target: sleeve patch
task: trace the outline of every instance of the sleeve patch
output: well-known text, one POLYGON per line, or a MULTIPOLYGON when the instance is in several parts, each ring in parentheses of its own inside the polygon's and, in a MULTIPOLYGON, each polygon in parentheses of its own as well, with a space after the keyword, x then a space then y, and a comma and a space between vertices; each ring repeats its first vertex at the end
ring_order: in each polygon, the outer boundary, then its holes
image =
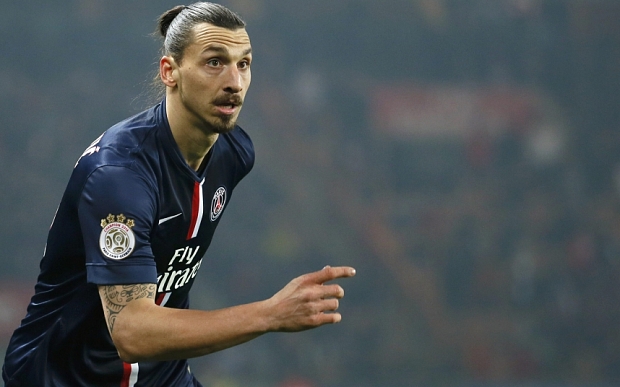
POLYGON ((115 215, 109 214, 106 218, 101 220, 101 225, 102 229, 99 240, 100 249, 105 257, 115 260, 121 260, 127 258, 134 250, 136 241, 132 229, 135 220, 126 218, 123 214, 115 215))

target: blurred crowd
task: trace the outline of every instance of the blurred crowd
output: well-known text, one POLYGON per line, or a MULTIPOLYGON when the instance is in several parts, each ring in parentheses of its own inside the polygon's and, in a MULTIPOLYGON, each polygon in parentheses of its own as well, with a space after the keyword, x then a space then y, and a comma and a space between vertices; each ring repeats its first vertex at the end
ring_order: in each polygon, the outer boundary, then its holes
MULTIPOLYGON (((343 282, 342 323, 299 334, 267 335, 245 345, 192 361, 193 370, 208 387, 256 386, 301 387, 429 386, 612 385, 620 380, 620 104, 620 4, 615 1, 545 0, 355 0, 291 2, 272 0, 231 0, 222 2, 245 17, 254 48, 253 81, 240 122, 253 138, 257 152, 256 168, 236 189, 192 292, 193 307, 215 308, 267 298, 295 276, 330 265, 354 265, 359 275, 343 282)), ((104 129, 153 102, 149 87, 158 56, 158 42, 148 36, 159 13, 177 4, 159 0, 143 4, 122 1, 76 0, 60 7, 45 3, 27 11, 17 3, 4 1, 0 22, 9 64, 0 68, 0 112, 5 126, 0 132, 0 241, 4 284, 0 288, 0 340, 5 342, 24 312, 45 241, 46 232, 75 160, 104 129)))

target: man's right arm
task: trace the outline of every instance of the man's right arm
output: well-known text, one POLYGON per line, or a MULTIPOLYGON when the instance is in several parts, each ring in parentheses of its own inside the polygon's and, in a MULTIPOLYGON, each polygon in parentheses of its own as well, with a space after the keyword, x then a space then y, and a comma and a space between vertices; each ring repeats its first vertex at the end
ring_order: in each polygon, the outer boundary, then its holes
POLYGON ((344 290, 337 284, 324 285, 330 280, 355 276, 355 270, 349 267, 327 267, 322 270, 297 277, 272 297, 266 300, 212 311, 189 310, 161 307, 155 304, 155 284, 116 285, 99 285, 99 291, 108 328, 121 358, 130 363, 146 360, 167 360, 197 357, 228 348, 248 341, 268 332, 284 331, 289 332, 305 330, 340 321, 342 316, 337 312, 339 301, 344 295, 344 290))

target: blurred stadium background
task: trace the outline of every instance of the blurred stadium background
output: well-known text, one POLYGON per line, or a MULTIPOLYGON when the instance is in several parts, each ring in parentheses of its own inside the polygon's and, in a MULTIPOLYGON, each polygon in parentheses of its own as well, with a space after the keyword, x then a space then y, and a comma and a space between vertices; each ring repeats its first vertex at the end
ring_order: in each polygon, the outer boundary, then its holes
MULTIPOLYGON (((296 275, 328 265, 355 265, 359 276, 342 283, 348 293, 341 305, 343 323, 305 333, 267 335, 241 347, 191 361, 205 386, 345 387, 434 386, 536 387, 611 386, 620 382, 620 0, 231 0, 222 2, 245 17, 255 52, 253 80, 240 123, 252 136, 258 153, 254 172, 237 188, 193 291, 193 307, 214 308, 266 298, 296 275)), ((158 15, 178 2, 165 1, 81 0, 38 2, 1 0, 0 31, 4 61, 0 69, 0 252, 0 349, 22 317, 35 280, 47 230, 75 161, 88 144, 109 126, 149 105, 149 86, 158 56, 159 42, 150 36, 158 15)))

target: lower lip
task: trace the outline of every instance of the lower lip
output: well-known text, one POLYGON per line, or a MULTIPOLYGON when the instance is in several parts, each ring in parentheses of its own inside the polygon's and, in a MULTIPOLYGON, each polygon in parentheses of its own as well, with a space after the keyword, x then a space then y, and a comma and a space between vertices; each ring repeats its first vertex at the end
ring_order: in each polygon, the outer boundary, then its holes
POLYGON ((233 115, 236 111, 237 110, 236 107, 229 108, 231 107, 216 106, 217 111, 225 115, 233 115))

